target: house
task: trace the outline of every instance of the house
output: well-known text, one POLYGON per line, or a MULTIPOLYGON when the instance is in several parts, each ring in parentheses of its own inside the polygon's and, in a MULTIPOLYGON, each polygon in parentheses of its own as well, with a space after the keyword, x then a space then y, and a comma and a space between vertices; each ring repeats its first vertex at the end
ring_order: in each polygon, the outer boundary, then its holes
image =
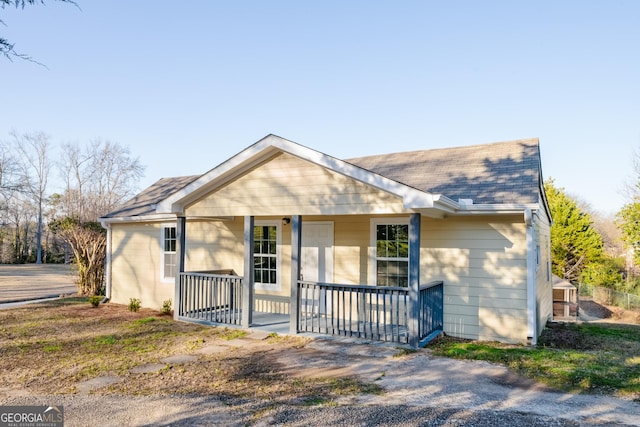
POLYGON ((538 139, 527 139, 463 147, 397 153, 342 160, 271 134, 200 176, 161 179, 115 211, 99 219, 108 233, 107 298, 116 303, 128 304, 130 298, 139 298, 145 307, 160 308, 165 300, 173 300, 175 318, 207 323, 251 326, 265 313, 283 318, 292 333, 309 332, 422 345, 441 332, 463 338, 533 344, 552 315, 552 286, 550 260, 550 213, 544 191, 538 139))

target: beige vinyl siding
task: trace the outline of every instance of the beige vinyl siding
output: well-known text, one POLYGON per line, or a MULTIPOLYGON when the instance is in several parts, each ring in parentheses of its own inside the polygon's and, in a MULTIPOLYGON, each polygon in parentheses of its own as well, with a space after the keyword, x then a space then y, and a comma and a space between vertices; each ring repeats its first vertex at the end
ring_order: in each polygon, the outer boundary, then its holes
POLYGON ((186 214, 193 216, 219 216, 270 215, 330 215, 353 214, 390 213, 404 212, 401 199, 345 176, 287 154, 281 154, 251 170, 219 189, 186 208, 186 214))
POLYGON ((143 307, 159 310, 165 300, 174 299, 174 282, 161 282, 162 254, 162 228, 165 223, 149 223, 147 224, 112 224, 112 282, 111 301, 120 304, 129 304, 131 298, 139 298, 143 307))
POLYGON ((526 229, 521 216, 499 217, 454 217, 443 219, 423 218, 421 238, 421 281, 442 280, 444 284, 444 331, 450 335, 465 338, 514 342, 525 342, 527 337, 527 302, 526 229))
POLYGON ((187 220, 186 235, 185 271, 201 271, 233 269, 238 275, 242 276, 244 267, 244 219, 240 217, 229 221, 197 220, 187 220))
POLYGON ((540 247, 540 260, 536 270, 536 295, 537 333, 539 336, 546 324, 553 316, 553 285, 550 270, 550 225, 546 217, 538 217, 536 223, 536 242, 540 247))
MULTIPOLYGON (((421 237, 421 283, 442 279, 445 285, 445 333, 465 338, 514 342, 525 342, 527 335, 527 310, 526 231, 521 216, 489 217, 469 217, 435 219, 423 217, 421 237)), ((159 309, 163 301, 174 297, 174 284, 160 282, 161 262, 161 224, 112 225, 113 260, 112 300, 127 305, 130 297, 140 298, 144 307, 159 309)), ((186 229, 186 271, 227 269, 232 268, 240 275, 244 275, 244 217, 236 216, 228 221, 188 219, 186 229)), ((334 282, 345 284, 373 284, 368 276, 370 259, 371 219, 385 217, 378 215, 347 215, 323 216, 305 215, 302 221, 330 221, 334 222, 334 282)), ((282 214, 271 216, 256 216, 255 221, 266 220, 279 221, 281 230, 280 291, 257 291, 256 294, 286 297, 290 295, 290 261, 291 225, 282 225, 282 214)), ((544 292, 539 282, 539 322, 545 315, 544 292)), ((545 276, 543 259, 537 273, 538 282, 545 276)), ((543 241, 548 230, 541 226, 540 237, 543 241)), ((405 216, 394 214, 386 217, 395 218, 405 216)))
POLYGON ((368 263, 370 240, 370 220, 371 216, 340 216, 334 218, 334 279, 336 283, 343 284, 369 284, 368 273, 368 263))
MULTIPOLYGON (((185 271, 200 271, 233 269, 240 276, 244 276, 244 217, 236 217, 231 220, 220 221, 206 220, 188 220, 186 234, 186 252, 185 271)), ((255 292, 259 294, 286 296, 290 295, 290 261, 291 225, 282 225, 282 217, 255 217, 255 221, 270 221, 277 222, 281 230, 280 271, 280 279, 281 287, 280 291, 272 291, 260 290, 255 292)))

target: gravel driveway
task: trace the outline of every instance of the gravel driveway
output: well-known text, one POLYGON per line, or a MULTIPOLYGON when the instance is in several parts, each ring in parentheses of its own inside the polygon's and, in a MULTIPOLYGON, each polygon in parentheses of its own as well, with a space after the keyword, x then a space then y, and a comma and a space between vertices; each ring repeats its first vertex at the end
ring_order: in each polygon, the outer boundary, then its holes
POLYGON ((333 405, 315 406, 293 405, 275 405, 268 401, 235 399, 230 400, 216 396, 105 396, 95 395, 23 396, 4 393, 3 405, 39 404, 44 405, 64 405, 65 426, 207 426, 211 425, 240 426, 249 425, 324 426, 328 425, 355 426, 383 425, 392 426, 446 425, 451 426, 543 426, 640 425, 640 404, 607 396, 577 395, 556 392, 509 372, 506 368, 484 362, 457 360, 435 357, 427 349, 402 357, 392 357, 398 350, 390 346, 374 344, 355 344, 346 340, 315 340, 305 347, 305 353, 279 354, 278 361, 284 372, 291 376, 357 375, 365 381, 374 381, 387 391, 381 395, 363 395, 343 397, 333 405))

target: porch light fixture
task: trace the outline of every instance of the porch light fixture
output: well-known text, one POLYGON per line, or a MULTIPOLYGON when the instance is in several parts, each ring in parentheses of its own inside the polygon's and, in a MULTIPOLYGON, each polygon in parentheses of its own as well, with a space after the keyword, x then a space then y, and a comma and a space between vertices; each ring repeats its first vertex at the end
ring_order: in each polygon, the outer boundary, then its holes
POLYGON ((282 217, 282 224, 284 225, 288 225, 291 221, 292 220, 288 217, 284 217, 283 219, 282 217))

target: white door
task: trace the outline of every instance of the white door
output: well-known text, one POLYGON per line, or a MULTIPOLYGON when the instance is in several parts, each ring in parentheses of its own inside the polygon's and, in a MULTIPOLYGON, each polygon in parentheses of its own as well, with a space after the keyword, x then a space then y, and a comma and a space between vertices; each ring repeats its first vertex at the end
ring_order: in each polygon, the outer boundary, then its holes
POLYGON ((301 266, 302 279, 306 281, 329 283, 333 283, 333 222, 303 222, 302 227, 302 243, 301 266))
MULTIPOLYGON (((302 227, 301 270, 302 280, 313 282, 329 283, 333 283, 333 233, 334 231, 333 222, 303 222, 302 227)), ((300 309, 308 315, 320 315, 326 313, 331 308, 331 303, 325 291, 317 293, 314 290, 313 295, 309 294, 305 294, 301 295, 301 305, 300 309)))

